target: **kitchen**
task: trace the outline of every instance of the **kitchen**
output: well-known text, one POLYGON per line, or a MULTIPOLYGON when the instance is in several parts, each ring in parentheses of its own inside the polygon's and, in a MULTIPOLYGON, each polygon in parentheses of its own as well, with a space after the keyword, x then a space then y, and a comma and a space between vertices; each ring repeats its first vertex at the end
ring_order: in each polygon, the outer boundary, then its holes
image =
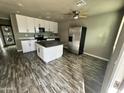
MULTIPOLYGON (((56 52, 55 55, 56 57, 53 57, 51 61, 54 59, 61 57, 63 53, 63 44, 59 42, 59 36, 57 35, 58 33, 58 24, 57 22, 49 21, 41 19, 40 19, 26 16, 15 14, 17 15, 11 15, 11 20, 15 36, 15 40, 17 41, 17 51, 19 52, 23 51, 23 53, 26 53, 34 51, 38 50, 37 51, 38 56, 42 58, 42 60, 44 60, 45 62, 46 57, 45 59, 39 55, 40 49, 39 44, 42 48, 44 46, 45 48, 49 46, 50 47, 54 47, 55 49, 54 51, 56 52), (57 46, 58 46, 58 47, 58 51, 55 51, 56 49, 55 46, 57 46), (57 52, 60 52, 61 53, 57 56, 57 52), (23 36, 17 36, 20 35, 23 34, 23 36), (59 49, 59 44, 61 48, 59 49), (53 44, 55 43, 55 45, 53 44), (21 42, 18 42, 19 41, 21 42), (50 44, 47 44, 48 43, 50 44)), ((43 55, 47 56, 44 54, 43 54, 43 55)), ((53 56, 50 54, 49 54, 49 55, 53 56)), ((50 52, 49 50, 48 52, 50 52)), ((40 54, 42 54, 41 52, 40 54)), ((47 58, 49 58, 48 56, 47 58)))
MULTIPOLYGON (((122 18, 123 16, 123 0, 116 2, 112 0, 108 1, 102 1, 94 0, 96 1, 82 0, 50 0, 52 1, 46 0, 0 0, 0 93, 63 93, 99 93, 102 91, 104 93, 107 83, 108 78, 111 79, 105 75, 107 66, 108 66, 109 62, 112 62, 111 57, 115 52, 113 51, 118 51, 117 47, 121 47, 123 35, 119 35, 124 31, 121 31, 122 25, 119 23, 123 24, 122 18), (104 75, 106 78, 106 82, 104 82, 104 75), (120 42, 118 45, 118 39, 119 38, 120 42)), ((121 81, 119 82, 115 82, 116 88, 121 81)), ((113 59, 118 56, 117 53, 113 59)), ((107 88, 105 92, 107 93, 107 88)))

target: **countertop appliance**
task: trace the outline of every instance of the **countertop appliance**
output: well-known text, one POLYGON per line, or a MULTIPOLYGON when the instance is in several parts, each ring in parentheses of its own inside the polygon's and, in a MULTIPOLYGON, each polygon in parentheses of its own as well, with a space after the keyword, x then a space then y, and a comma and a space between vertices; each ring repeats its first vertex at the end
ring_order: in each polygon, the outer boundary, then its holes
POLYGON ((69 30, 69 34, 68 41, 69 39, 68 46, 69 51, 70 51, 76 54, 82 54, 84 50, 84 46, 85 42, 86 32, 87 28, 82 26, 78 27, 70 27, 69 30))
POLYGON ((12 30, 11 26, 1 26, 2 37, 3 37, 4 42, 4 46, 8 46, 16 44, 15 43, 14 35, 12 30))

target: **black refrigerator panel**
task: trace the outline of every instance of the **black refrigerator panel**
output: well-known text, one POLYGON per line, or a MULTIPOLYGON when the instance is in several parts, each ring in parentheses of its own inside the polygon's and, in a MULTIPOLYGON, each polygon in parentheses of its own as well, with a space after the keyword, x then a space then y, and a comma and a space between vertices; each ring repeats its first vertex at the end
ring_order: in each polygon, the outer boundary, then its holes
POLYGON ((84 50, 85 40, 86 36, 86 32, 87 28, 86 27, 82 27, 81 37, 79 50, 79 54, 83 54, 84 50))

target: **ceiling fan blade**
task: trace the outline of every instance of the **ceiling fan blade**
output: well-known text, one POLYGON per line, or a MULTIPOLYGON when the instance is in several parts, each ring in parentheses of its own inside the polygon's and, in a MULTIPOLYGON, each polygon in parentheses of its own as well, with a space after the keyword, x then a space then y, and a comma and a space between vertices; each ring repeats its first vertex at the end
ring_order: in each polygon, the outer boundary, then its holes
POLYGON ((87 18, 87 16, 83 15, 85 16, 79 16, 79 18, 87 18))
POLYGON ((67 14, 63 14, 66 15, 73 15, 73 13, 65 13, 67 14))

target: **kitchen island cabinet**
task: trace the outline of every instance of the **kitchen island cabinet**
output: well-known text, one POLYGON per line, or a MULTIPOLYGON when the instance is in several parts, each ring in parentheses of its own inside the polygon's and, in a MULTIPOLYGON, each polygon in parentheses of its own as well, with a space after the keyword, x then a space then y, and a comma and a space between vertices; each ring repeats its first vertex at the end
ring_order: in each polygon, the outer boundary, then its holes
POLYGON ((37 55, 46 63, 50 62, 51 61, 61 57, 63 54, 63 44, 57 41, 53 40, 51 41, 46 41, 38 42, 36 43, 37 51, 37 55))

